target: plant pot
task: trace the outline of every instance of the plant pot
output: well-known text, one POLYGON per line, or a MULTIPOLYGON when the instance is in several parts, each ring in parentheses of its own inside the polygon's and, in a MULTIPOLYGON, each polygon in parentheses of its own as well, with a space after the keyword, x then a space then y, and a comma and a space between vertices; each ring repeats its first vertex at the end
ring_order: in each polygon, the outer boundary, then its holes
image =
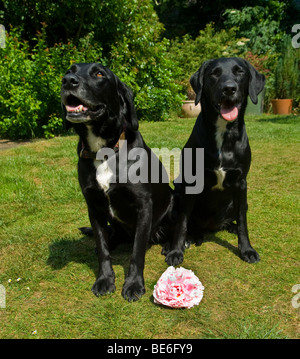
POLYGON ((290 114, 292 111, 292 106, 293 100, 291 99, 274 99, 272 100, 271 101, 274 115, 275 114, 290 114))
POLYGON ((196 107, 194 100, 186 100, 188 101, 184 101, 182 107, 182 117, 188 118, 197 117, 199 114, 201 110, 200 102, 196 107))

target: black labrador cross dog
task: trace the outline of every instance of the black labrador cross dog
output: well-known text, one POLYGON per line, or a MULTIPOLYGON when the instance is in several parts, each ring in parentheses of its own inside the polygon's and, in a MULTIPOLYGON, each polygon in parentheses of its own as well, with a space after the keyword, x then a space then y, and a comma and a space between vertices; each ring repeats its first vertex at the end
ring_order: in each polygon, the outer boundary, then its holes
MULTIPOLYGON (((198 117, 192 132, 184 148, 192 149, 194 154, 196 148, 204 148, 204 187, 202 192, 198 194, 186 194, 187 183, 175 183, 175 205, 173 231, 170 245, 165 247, 162 253, 166 255, 166 262, 170 265, 177 265, 183 261, 185 242, 187 233, 194 239, 197 245, 202 244, 204 232, 214 232, 225 229, 238 234, 238 245, 241 257, 246 262, 253 263, 260 260, 258 253, 251 247, 248 235, 246 212, 248 207, 247 202, 247 184, 246 177, 250 167, 251 153, 244 121, 244 116, 248 95, 255 105, 258 100, 257 95, 263 90, 265 79, 249 62, 240 58, 220 58, 206 61, 191 78, 190 82, 196 94, 195 104, 201 102, 201 112, 198 117)), ((190 160, 195 169, 195 155, 190 160)))
POLYGON ((92 288, 93 293, 98 296, 115 290, 114 273, 110 256, 109 242, 118 236, 119 242, 129 237, 133 240, 133 251, 129 269, 122 291, 123 297, 130 301, 137 301, 145 292, 143 274, 146 248, 147 244, 160 228, 161 223, 170 211, 172 200, 169 184, 159 180, 163 177, 164 168, 161 163, 145 143, 138 129, 138 121, 133 102, 132 92, 110 69, 96 63, 73 64, 62 79, 61 98, 67 127, 73 126, 80 138, 78 145, 78 172, 79 182, 88 207, 88 211, 93 233, 95 238, 99 265, 99 273, 97 279, 92 288), (158 166, 161 175, 155 183, 150 182, 151 165, 158 166), (144 177, 140 181, 143 171, 144 177))

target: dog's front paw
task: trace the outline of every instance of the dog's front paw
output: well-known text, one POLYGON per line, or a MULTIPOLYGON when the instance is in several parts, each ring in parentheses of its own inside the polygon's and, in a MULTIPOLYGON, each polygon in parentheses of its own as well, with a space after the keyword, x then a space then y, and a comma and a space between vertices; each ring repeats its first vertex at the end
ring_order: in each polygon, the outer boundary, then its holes
POLYGON ((251 247, 245 250, 241 250, 241 259, 249 263, 255 263, 260 261, 260 258, 258 253, 251 247))
POLYGON ((122 295, 124 299, 129 301, 130 302, 139 300, 145 292, 145 288, 144 285, 143 280, 136 280, 138 279, 133 280, 129 276, 125 281, 122 291, 122 295))
POLYGON ((114 282, 114 277, 107 277, 102 276, 98 277, 94 284, 92 288, 92 292, 98 297, 106 294, 114 292, 116 288, 114 282))
POLYGON ((183 262, 184 257, 184 253, 182 250, 177 249, 169 251, 167 255, 165 260, 169 266, 176 266, 183 262))

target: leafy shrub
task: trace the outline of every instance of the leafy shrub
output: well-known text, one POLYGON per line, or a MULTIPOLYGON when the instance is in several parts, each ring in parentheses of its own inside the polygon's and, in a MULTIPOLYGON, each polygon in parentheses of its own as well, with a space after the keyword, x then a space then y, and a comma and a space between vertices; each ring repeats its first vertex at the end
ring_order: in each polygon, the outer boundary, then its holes
POLYGON ((233 56, 237 56, 244 51, 242 39, 236 39, 236 29, 232 28, 227 30, 216 31, 212 22, 205 27, 205 29, 199 32, 199 36, 194 39, 188 34, 180 39, 178 38, 172 41, 171 44, 168 55, 170 60, 177 65, 178 70, 177 83, 181 84, 185 93, 190 97, 191 96, 189 81, 190 77, 200 66, 204 61, 215 58, 233 56))
POLYGON ((11 30, 10 35, 7 36, 5 48, 0 49, 1 54, 0 69, 2 75, 0 79, 0 136, 14 139, 21 138, 44 137, 51 137, 63 131, 63 123, 61 116, 60 93, 61 80, 63 72, 72 62, 83 58, 82 53, 88 59, 90 54, 88 44, 84 43, 86 51, 81 52, 71 44, 56 46, 52 48, 47 48, 45 30, 45 26, 35 39, 36 45, 30 50, 28 43, 20 41, 20 35, 16 30, 11 30))
POLYGON ((31 61, 27 58, 28 50, 28 44, 19 42, 17 38, 12 35, 7 38, 5 48, 0 49, 2 58, 0 64, 0 69, 1 73, 0 82, 0 135, 12 138, 17 138, 32 137, 35 133, 39 116, 40 102, 36 99, 36 95, 28 79, 32 74, 31 61))
POLYGON ((58 133, 62 130, 62 121, 56 121, 60 116, 60 104, 57 96, 60 86, 60 80, 57 76, 57 70, 51 65, 49 53, 49 49, 45 48, 45 42, 41 33, 40 35, 37 44, 31 52, 27 43, 19 40, 17 32, 12 30, 6 41, 6 48, 0 49, 2 58, 0 62, 0 70, 2 74, 0 81, 0 136, 14 139, 21 138, 29 138, 41 136, 48 137, 58 133))
POLYGON ((282 46, 285 37, 283 29, 285 26, 286 13, 290 6, 289 2, 269 1, 264 6, 244 7, 240 10, 234 9, 227 9, 224 13, 225 20, 224 25, 230 27, 235 26, 237 30, 237 36, 242 36, 248 39, 245 48, 246 52, 245 57, 254 65, 263 64, 262 69, 268 72, 264 72, 267 78, 265 89, 265 108, 268 112, 270 108, 270 100, 274 97, 277 86, 275 78, 276 67, 283 51, 282 46))
POLYGON ((181 104, 182 97, 180 95, 181 86, 175 83, 174 80, 178 72, 177 68, 173 62, 167 58, 167 48, 169 41, 165 39, 163 41, 154 43, 149 42, 147 47, 145 43, 137 44, 134 39, 124 41, 122 46, 112 48, 112 56, 111 65, 114 72, 126 83, 132 88, 135 94, 135 104, 137 109, 138 117, 143 120, 154 121, 158 121, 166 119, 169 115, 171 111, 176 111, 181 104))
POLYGON ((244 7, 240 10, 234 9, 227 9, 224 13, 225 20, 224 25, 229 28, 234 27, 237 29, 237 36, 248 38, 249 40, 247 44, 247 50, 259 55, 264 55, 267 53, 273 53, 277 51, 278 46, 280 47, 283 32, 280 25, 284 18, 288 4, 283 2, 273 1, 269 1, 263 6, 254 6, 244 7))
POLYGON ((299 81, 300 80, 299 73, 299 63, 300 57, 297 50, 292 47, 291 40, 290 36, 285 36, 283 43, 281 53, 282 54, 278 60, 278 62, 275 71, 274 93, 276 98, 289 98, 296 99, 299 94, 300 90, 299 81))
MULTIPOLYGON (((109 67, 126 83, 132 88, 136 96, 135 102, 140 119, 155 121, 167 118, 170 111, 181 103, 180 86, 173 82, 173 78, 176 74, 176 67, 166 56, 168 40, 159 40, 159 31, 148 27, 148 31, 145 31, 145 25, 139 18, 134 30, 135 35, 129 38, 125 36, 119 38, 119 42, 112 46, 109 57, 105 58, 101 44, 95 41, 93 31, 79 40, 76 47, 72 42, 56 44, 51 47, 47 46, 46 24, 32 41, 35 45, 30 47, 27 42, 22 41, 19 31, 12 29, 7 37, 6 48, 1 48, 0 67, 1 75, 0 84, 0 138, 14 138, 51 137, 63 132, 63 124, 60 100, 61 77, 73 62, 99 62, 109 67)), ((144 23, 147 18, 143 18, 144 23)))
POLYGON ((172 109, 175 109, 181 105, 181 97, 179 93, 181 89, 180 85, 173 82, 177 74, 177 68, 174 63, 167 58, 167 50, 169 45, 169 41, 165 39, 160 39, 163 29, 163 25, 159 22, 151 1, 126 0, 121 4, 122 12, 122 20, 119 25, 118 41, 112 45, 109 55, 109 60, 111 68, 120 78, 132 88, 136 96, 135 101, 139 118, 143 120, 157 121, 166 119, 172 109))

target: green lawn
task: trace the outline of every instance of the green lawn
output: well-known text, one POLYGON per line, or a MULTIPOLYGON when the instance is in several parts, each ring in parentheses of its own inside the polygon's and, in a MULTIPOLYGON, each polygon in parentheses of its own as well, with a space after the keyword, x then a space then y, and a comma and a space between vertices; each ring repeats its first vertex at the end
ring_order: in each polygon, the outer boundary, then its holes
MULTIPOLYGON (((111 254, 116 277, 117 292, 97 299, 90 290, 95 279, 97 264, 93 240, 80 234, 76 228, 89 225, 86 206, 77 181, 76 158, 77 137, 73 135, 38 141, 28 145, 0 152, 0 283, 6 287, 6 309, 0 309, 0 338, 300 338, 299 324, 300 310, 292 307, 292 286, 300 284, 299 265, 299 161, 300 117, 290 116, 284 117, 264 116, 247 118, 247 128, 253 156, 248 182, 248 223, 251 242, 260 255, 262 261, 252 265, 239 260, 237 249, 237 237, 224 231, 208 236, 201 247, 192 246, 186 253, 182 266, 193 270, 205 287, 204 296, 200 305, 191 309, 169 309, 153 303, 152 293, 154 285, 167 266, 162 255, 160 246, 154 246, 146 253, 145 276, 146 293, 138 302, 128 303, 122 298, 121 292, 131 253, 130 245, 121 245, 111 254)), ((141 123, 140 129, 147 143, 152 147, 182 147, 189 135, 195 120, 175 118, 164 123, 141 123)))

